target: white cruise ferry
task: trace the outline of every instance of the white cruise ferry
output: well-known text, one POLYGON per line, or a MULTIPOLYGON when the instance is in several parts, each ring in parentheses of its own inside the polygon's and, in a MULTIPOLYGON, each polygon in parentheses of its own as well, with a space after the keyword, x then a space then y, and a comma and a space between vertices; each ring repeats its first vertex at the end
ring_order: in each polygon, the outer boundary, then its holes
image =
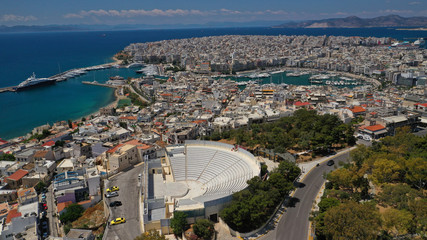
POLYGON ((22 82, 17 86, 16 90, 20 90, 39 86, 44 85, 54 84, 56 81, 49 78, 36 78, 35 74, 33 72, 33 75, 22 82))

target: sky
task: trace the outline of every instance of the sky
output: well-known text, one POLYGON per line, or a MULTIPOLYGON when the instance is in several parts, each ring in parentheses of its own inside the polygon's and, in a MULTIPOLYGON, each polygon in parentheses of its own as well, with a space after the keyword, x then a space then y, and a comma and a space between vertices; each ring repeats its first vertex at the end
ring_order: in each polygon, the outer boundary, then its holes
POLYGON ((413 16, 427 16, 427 0, 296 0, 292 1, 286 0, 212 0, 208 1, 204 0, 114 0, 0 0, 0 25, 8 26, 19 25, 82 24, 105 24, 109 25, 128 24, 148 24, 152 25, 169 24, 201 24, 213 22, 288 21, 312 20, 330 18, 338 18, 350 16, 355 16, 366 18, 395 14, 406 17, 413 16))

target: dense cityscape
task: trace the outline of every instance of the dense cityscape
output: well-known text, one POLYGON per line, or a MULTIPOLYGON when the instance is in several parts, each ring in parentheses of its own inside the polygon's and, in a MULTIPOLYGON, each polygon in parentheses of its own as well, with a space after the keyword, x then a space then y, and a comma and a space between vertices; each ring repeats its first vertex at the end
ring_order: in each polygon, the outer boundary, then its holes
POLYGON ((427 104, 427 51, 421 38, 407 43, 386 37, 295 36, 248 36, 236 35, 169 40, 131 44, 115 55, 116 68, 134 68, 142 76, 135 78, 111 77, 105 84, 94 81, 83 84, 114 88, 116 101, 94 113, 77 120, 66 120, 37 127, 27 135, 8 140, 0 140, 0 169, 1 175, 0 198, 0 239, 284 239, 422 239, 426 238, 427 104), (288 84, 271 80, 287 77, 302 80, 305 75, 310 84, 288 84))

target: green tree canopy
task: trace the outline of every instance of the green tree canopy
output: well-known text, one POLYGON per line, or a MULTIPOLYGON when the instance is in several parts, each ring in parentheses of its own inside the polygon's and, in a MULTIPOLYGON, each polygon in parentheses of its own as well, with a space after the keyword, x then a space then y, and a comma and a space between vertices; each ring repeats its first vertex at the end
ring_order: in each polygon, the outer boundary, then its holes
POLYGON ((377 210, 372 205, 366 204, 361 204, 351 201, 341 204, 328 210, 325 214, 324 220, 325 232, 330 239, 343 240, 357 240, 362 239, 367 240, 376 239, 381 226, 381 218, 377 210))
POLYGON ((166 240, 165 236, 160 234, 158 231, 154 230, 150 230, 144 233, 139 236, 138 236, 133 240, 166 240))
POLYGON ((386 210, 383 214, 385 228, 395 236, 403 235, 409 233, 413 226, 413 216, 409 211, 405 210, 400 210, 391 208, 386 210))
POLYGON ((213 235, 215 230, 214 228, 214 224, 210 221, 207 219, 198 219, 193 226, 194 233, 200 238, 203 238, 204 240, 208 240, 212 238, 213 235))
POLYGON ((388 206, 399 209, 408 209, 409 203, 419 197, 423 196, 422 192, 412 189, 409 185, 402 183, 397 184, 387 184, 383 185, 381 192, 378 193, 377 198, 380 204, 384 206, 388 206))
POLYGON ((174 214, 173 218, 171 220, 171 228, 172 228, 175 235, 180 236, 187 228, 188 224, 186 218, 187 218, 187 214, 183 212, 177 211, 175 211, 174 214))
POLYGON ((0 161, 15 161, 16 159, 14 155, 12 154, 5 153, 1 155, 0 156, 0 161))
POLYGON ((318 205, 319 209, 320 212, 324 212, 331 208, 339 205, 340 203, 340 201, 338 199, 334 198, 322 198, 318 205))
POLYGON ((80 217, 81 217, 84 211, 84 208, 80 205, 75 203, 70 205, 64 209, 66 209, 66 211, 60 215, 60 220, 63 224, 70 223, 76 220, 80 217))

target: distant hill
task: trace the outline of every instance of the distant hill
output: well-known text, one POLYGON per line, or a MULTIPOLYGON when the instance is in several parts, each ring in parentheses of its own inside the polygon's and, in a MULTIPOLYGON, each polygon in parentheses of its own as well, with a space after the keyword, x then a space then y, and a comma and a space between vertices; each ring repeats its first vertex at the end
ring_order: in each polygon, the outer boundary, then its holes
POLYGON ((12 26, 8 26, 0 25, 0 32, 42 32, 63 31, 73 31, 79 30, 81 29, 76 26, 66 25, 57 25, 33 26, 22 25, 12 26))
POLYGON ((372 18, 367 18, 363 19, 356 16, 352 16, 344 18, 335 18, 320 20, 312 20, 294 23, 286 23, 274 27, 281 28, 360 28, 383 27, 427 27, 427 17, 409 17, 407 18, 396 15, 388 15, 372 18))
POLYGON ((279 24, 283 23, 283 21, 252 21, 250 22, 210 22, 202 24, 160 24, 156 25, 150 24, 130 24, 108 25, 88 25, 84 24, 78 25, 26 25, 8 26, 0 25, 0 33, 25 32, 43 32, 66 31, 104 31, 127 30, 152 29, 176 29, 199 28, 223 28, 246 27, 268 27, 279 24))

